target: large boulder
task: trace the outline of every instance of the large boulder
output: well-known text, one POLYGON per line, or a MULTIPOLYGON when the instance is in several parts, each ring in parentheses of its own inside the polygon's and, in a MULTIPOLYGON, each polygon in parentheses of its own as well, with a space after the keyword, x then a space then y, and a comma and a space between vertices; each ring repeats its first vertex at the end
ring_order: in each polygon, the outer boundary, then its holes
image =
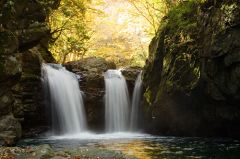
POLYGON ((0 138, 2 138, 4 139, 4 143, 6 146, 10 146, 15 144, 17 140, 21 138, 22 132, 21 125, 18 120, 17 120, 11 115, 8 115, 0 117, 0 138))
POLYGON ((0 60, 0 71, 1 75, 0 77, 0 81, 5 81, 11 78, 19 78, 21 74, 22 69, 21 65, 22 65, 21 59, 21 55, 19 54, 13 54, 15 55, 6 56, 2 56, 2 58, 0 60))
POLYGON ((137 78, 137 77, 141 71, 143 69, 139 67, 128 67, 126 68, 121 69, 122 74, 125 78, 128 86, 128 91, 129 89, 130 96, 132 96, 134 87, 135 86, 135 82, 137 78))
POLYGON ((240 103, 240 67, 239 63, 240 53, 239 46, 240 48, 240 25, 239 21, 240 13, 240 6, 239 1, 235 0, 231 1, 226 0, 218 1, 207 0, 203 2, 191 1, 186 1, 173 8, 166 17, 159 29, 158 35, 153 39, 150 45, 150 55, 144 70, 144 83, 145 91, 144 95, 145 103, 144 107, 148 131, 168 135, 207 136, 239 136, 240 112, 239 101, 240 103))
POLYGON ((4 94, 2 94, 4 95, 0 97, 0 107, 1 113, 0 111, 0 116, 8 114, 12 111, 12 105, 14 101, 14 98, 10 92, 4 94))

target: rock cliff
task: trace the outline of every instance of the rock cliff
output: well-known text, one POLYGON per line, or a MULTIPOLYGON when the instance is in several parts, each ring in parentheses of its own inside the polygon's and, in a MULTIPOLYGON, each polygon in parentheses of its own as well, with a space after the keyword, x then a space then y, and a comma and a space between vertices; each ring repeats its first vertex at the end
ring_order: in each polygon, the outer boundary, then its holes
POLYGON ((48 42, 51 37, 50 30, 46 22, 49 13, 59 5, 59 0, 38 0, 34 1, 26 0, 2 0, 0 3, 0 140, 4 139, 6 144, 12 145, 11 144, 22 136, 22 124, 24 129, 31 127, 35 123, 41 121, 41 74, 41 61, 53 62, 54 60, 48 50, 48 42))
POLYGON ((152 41, 150 45, 150 56, 147 61, 145 68, 143 80, 145 89, 144 97, 145 103, 144 107, 146 120, 150 124, 146 124, 148 131, 168 135, 199 136, 216 136, 214 135, 224 136, 239 137, 240 111, 240 38, 240 2, 237 0, 207 0, 203 2, 197 1, 184 1, 177 6, 171 9, 167 16, 163 20, 158 33, 152 41))

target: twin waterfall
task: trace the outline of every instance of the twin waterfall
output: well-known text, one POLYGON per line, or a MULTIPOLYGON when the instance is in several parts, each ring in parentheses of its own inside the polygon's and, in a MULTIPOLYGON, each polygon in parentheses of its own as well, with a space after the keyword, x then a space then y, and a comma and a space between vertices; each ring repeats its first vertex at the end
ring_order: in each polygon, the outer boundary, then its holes
MULTIPOLYGON (((71 135, 78 134, 83 132, 87 132, 86 115, 85 111, 82 97, 77 76, 75 74, 68 71, 60 65, 56 64, 43 64, 42 67, 43 82, 45 89, 45 94, 47 94, 47 98, 50 106, 51 106, 52 122, 52 129, 54 135, 71 135)), ((132 106, 130 104, 128 89, 126 81, 122 74, 120 70, 109 70, 104 74, 105 84, 105 126, 107 132, 124 132, 131 131, 133 132, 137 130, 140 99, 141 95, 141 75, 140 73, 136 81, 133 95, 132 106)))

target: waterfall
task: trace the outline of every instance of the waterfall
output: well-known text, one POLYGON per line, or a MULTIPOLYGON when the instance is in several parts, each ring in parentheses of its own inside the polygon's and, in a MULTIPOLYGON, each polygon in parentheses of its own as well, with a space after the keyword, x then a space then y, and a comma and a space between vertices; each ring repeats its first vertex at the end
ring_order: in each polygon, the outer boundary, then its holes
POLYGON ((139 111, 140 102, 141 98, 142 88, 142 80, 141 78, 142 72, 140 72, 135 82, 135 85, 133 95, 132 104, 131 117, 130 126, 130 130, 135 131, 137 130, 138 126, 138 116, 140 112, 139 111))
POLYGON ((127 86, 126 81, 121 72, 122 71, 116 70, 109 70, 104 74, 105 84, 105 92, 106 90, 105 97, 105 110, 106 130, 109 132, 114 132, 127 131, 129 127, 129 95, 127 86))
POLYGON ((75 134, 80 133, 86 131, 86 120, 84 107, 80 89, 77 77, 75 74, 68 71, 60 65, 56 64, 42 64, 42 72, 44 87, 48 92, 49 97, 48 97, 52 110, 52 119, 53 133, 56 134, 64 134, 62 135, 75 134))

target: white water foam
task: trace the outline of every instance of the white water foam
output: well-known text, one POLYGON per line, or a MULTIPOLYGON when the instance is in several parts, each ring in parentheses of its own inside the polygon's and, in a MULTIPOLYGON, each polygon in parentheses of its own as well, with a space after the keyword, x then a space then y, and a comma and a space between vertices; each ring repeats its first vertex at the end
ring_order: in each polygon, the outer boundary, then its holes
POLYGON ((153 138, 154 136, 148 134, 140 133, 121 132, 113 133, 108 133, 98 134, 90 132, 84 132, 86 133, 81 133, 72 135, 56 136, 52 136, 49 138, 47 139, 56 140, 74 139, 79 140, 105 140, 122 139, 136 139, 149 138, 153 138))
POLYGON ((82 96, 77 77, 75 74, 68 71, 60 65, 56 64, 42 64, 43 79, 45 87, 49 93, 50 105, 52 109, 52 120, 53 134, 67 134, 65 135, 74 134, 78 134, 87 130, 86 119, 82 96))
POLYGON ((109 132, 121 132, 128 131, 129 127, 129 106, 130 106, 128 89, 127 86, 126 81, 122 74, 120 70, 109 70, 104 74, 105 84, 105 92, 106 90, 105 97, 105 115, 106 131, 109 132))

